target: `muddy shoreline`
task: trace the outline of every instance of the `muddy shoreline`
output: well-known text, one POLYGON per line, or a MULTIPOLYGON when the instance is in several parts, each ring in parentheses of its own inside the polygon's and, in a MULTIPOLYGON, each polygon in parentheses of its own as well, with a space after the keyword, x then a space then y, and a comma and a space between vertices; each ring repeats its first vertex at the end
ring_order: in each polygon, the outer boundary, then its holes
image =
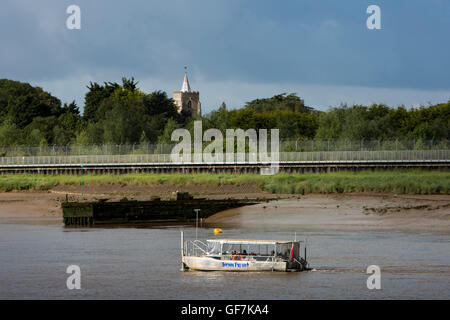
MULTIPOLYGON (((275 226, 282 229, 291 230, 321 229, 334 230, 363 230, 431 232, 450 233, 450 195, 405 195, 370 193, 322 194, 295 195, 289 194, 276 194, 261 192, 255 185, 193 186, 188 187, 159 184, 142 186, 98 185, 85 186, 83 197, 88 200, 108 199, 119 200, 125 197, 129 199, 146 200, 156 196, 166 199, 175 198, 175 191, 188 191, 196 197, 202 197, 212 199, 222 199, 227 198, 250 199, 254 198, 277 199, 269 202, 247 207, 224 211, 207 219, 206 224, 210 226, 266 229, 275 226)), ((78 186, 59 186, 51 190, 43 192, 12 192, 0 193, 0 223, 53 224, 62 223, 61 202, 67 198, 74 201, 80 200, 81 194, 78 186)))
POLYGON ((205 220, 208 225, 215 226, 264 229, 269 229, 275 225, 277 229, 294 231, 311 230, 334 230, 338 231, 353 230, 418 232, 427 232, 450 233, 450 197, 443 196, 373 194, 355 193, 342 195, 320 195, 312 194, 303 196, 299 199, 282 199, 265 204, 260 204, 249 207, 230 210, 215 215, 205 220))

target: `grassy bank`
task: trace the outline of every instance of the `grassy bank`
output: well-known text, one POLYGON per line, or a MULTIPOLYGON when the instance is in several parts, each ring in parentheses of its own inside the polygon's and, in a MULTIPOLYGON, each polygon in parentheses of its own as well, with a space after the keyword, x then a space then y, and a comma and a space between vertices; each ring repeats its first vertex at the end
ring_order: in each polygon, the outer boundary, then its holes
POLYGON ((281 175, 275 176, 268 180, 263 182, 260 187, 267 192, 304 194, 313 193, 338 193, 361 192, 375 192, 405 194, 450 194, 450 171, 397 170, 399 171, 365 171, 357 173, 344 172, 325 174, 285 175, 281 175))
MULTIPOLYGON (((288 193, 297 194, 322 193, 373 192, 379 192, 405 194, 450 194, 450 171, 397 170, 395 171, 364 171, 356 173, 344 172, 321 174, 280 174, 273 176, 264 176, 256 174, 244 174, 240 175, 226 174, 135 174, 113 175, 84 175, 84 184, 146 185, 162 184, 181 185, 202 185, 209 186, 255 184, 262 190, 271 193, 288 193)), ((63 175, 53 176, 20 174, 22 175, 6 175, 0 176, 0 191, 27 190, 48 190, 58 185, 80 185, 80 176, 63 175)))

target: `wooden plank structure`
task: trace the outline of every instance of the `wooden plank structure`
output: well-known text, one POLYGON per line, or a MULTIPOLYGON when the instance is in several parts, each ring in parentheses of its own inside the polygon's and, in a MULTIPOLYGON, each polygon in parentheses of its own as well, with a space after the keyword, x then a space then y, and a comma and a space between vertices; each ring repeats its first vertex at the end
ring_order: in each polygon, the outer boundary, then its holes
POLYGON ((196 217, 195 209, 200 209, 198 218, 204 219, 214 214, 225 210, 259 203, 268 200, 264 199, 243 200, 235 199, 214 200, 206 199, 194 199, 186 194, 178 195, 178 200, 164 200, 156 199, 148 201, 126 200, 117 201, 75 202, 63 202, 62 205, 64 225, 69 226, 98 226, 112 224, 135 224, 161 222, 171 223, 174 222, 190 222, 195 221, 196 217))

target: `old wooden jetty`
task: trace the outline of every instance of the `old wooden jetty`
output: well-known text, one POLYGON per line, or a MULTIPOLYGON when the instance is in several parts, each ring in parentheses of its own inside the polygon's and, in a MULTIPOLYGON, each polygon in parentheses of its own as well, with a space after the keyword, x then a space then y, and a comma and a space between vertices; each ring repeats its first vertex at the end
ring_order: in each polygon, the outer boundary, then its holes
POLYGON ((177 200, 162 200, 158 198, 147 201, 129 200, 125 199, 118 201, 107 201, 103 200, 92 202, 62 202, 63 218, 65 226, 99 226, 111 224, 127 224, 160 223, 189 222, 195 221, 197 214, 196 209, 199 209, 198 214, 198 219, 204 219, 214 214, 225 210, 259 203, 266 200, 252 199, 254 200, 225 199, 221 200, 201 199, 195 199, 190 196, 182 195, 178 195, 177 200))

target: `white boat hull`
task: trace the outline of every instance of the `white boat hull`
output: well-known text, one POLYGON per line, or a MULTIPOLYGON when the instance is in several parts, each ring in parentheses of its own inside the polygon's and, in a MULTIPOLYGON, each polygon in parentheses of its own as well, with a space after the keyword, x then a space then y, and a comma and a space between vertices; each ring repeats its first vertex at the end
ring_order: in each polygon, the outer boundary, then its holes
POLYGON ((185 267, 191 270, 206 271, 232 271, 236 272, 265 271, 281 271, 283 272, 288 271, 288 262, 282 261, 271 261, 271 259, 268 261, 240 260, 222 260, 204 256, 183 256, 182 261, 185 267))

